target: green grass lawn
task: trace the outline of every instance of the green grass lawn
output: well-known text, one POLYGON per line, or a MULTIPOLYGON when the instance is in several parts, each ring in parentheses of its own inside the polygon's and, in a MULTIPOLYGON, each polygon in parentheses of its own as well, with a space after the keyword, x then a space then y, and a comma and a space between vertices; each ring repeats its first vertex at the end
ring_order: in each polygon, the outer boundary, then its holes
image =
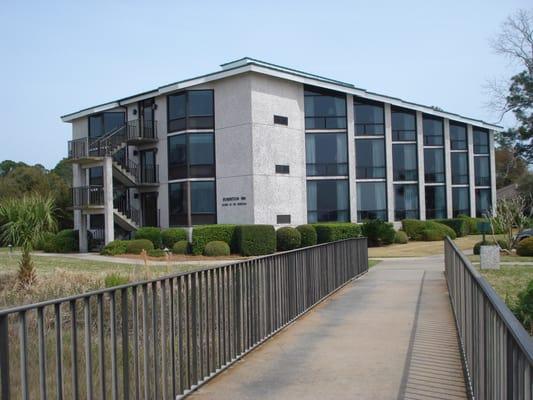
MULTIPOLYGON (((533 257, 510 255, 503 255, 503 253, 500 257, 500 261, 503 262, 529 262, 533 263, 533 257)), ((471 260, 470 261, 479 263, 480 261, 480 256, 478 255, 471 255, 467 257, 471 260)))
POLYGON ((507 304, 512 306, 516 301, 517 295, 519 292, 525 289, 530 281, 533 280, 533 265, 505 265, 499 270, 480 270, 481 275, 489 282, 498 294, 507 304))
POLYGON ((380 262, 382 260, 369 260, 369 268, 371 268, 380 262))

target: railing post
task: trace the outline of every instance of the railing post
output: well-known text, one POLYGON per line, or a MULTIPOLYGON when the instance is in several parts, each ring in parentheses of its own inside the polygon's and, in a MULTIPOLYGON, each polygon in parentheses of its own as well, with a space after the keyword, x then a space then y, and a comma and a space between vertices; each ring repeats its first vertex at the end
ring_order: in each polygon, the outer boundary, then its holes
POLYGON ((0 388, 1 400, 10 400, 10 381, 9 374, 10 376, 9 367, 9 344, 8 315, 0 316, 0 388))

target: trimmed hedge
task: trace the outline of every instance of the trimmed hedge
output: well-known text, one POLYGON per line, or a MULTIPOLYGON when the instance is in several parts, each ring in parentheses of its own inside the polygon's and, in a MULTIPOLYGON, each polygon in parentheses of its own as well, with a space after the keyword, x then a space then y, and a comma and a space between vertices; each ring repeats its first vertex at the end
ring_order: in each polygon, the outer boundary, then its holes
POLYGON ((136 240, 132 240, 126 241, 126 252, 130 254, 141 254, 142 250, 144 250, 148 252, 154 249, 154 247, 153 242, 147 239, 134 239, 136 240))
POLYGON ((166 256, 166 252, 164 250, 160 249, 155 249, 147 251, 147 255, 151 257, 162 257, 166 256))
POLYGON ((311 225, 315 228, 317 235, 317 243, 325 243, 340 240, 352 238, 356 238, 361 236, 361 228, 358 224, 350 223, 319 223, 311 225))
POLYGON ((444 219, 436 220, 436 222, 446 225, 453 229, 456 234, 457 237, 461 237, 466 236, 470 233, 468 221, 463 218, 454 218, 452 219, 444 219))
POLYGON ((276 251, 276 233, 274 227, 271 225, 240 225, 235 228, 236 239, 238 248, 241 255, 246 256, 251 256, 271 254, 276 251))
POLYGON ((423 229, 421 232, 421 239, 424 241, 442 241, 447 236, 445 232, 441 230, 437 230, 428 228, 427 229, 423 229))
POLYGON ((193 228, 191 250, 194 255, 199 255, 203 254, 206 244, 213 241, 221 241, 225 242, 229 245, 231 250, 236 251, 238 250, 236 235, 235 231, 237 225, 221 224, 219 225, 210 225, 196 226, 193 228))
MULTIPOLYGON (((466 215, 460 215, 456 218, 459 219, 465 220, 468 226, 469 235, 480 234, 478 230, 477 224, 480 222, 487 222, 487 218, 476 218, 470 217, 466 215)), ((504 233, 500 230, 496 229, 495 230, 494 234, 500 234, 504 233)))
POLYGON ((296 227, 296 229, 300 232, 301 238, 301 247, 305 247, 312 246, 317 244, 317 234, 315 229, 312 225, 308 224, 304 224, 306 225, 301 225, 296 227))
POLYGON ((169 249, 172 249, 175 243, 180 241, 187 240, 187 232, 182 228, 169 228, 161 231, 161 237, 163 246, 169 249))
POLYGON ((436 232, 429 234, 430 237, 434 237, 438 234, 444 236, 442 237, 448 236, 452 239, 456 239, 456 235, 454 230, 448 226, 434 221, 425 221, 410 219, 402 220, 402 228, 410 239, 415 240, 423 240, 423 230, 430 230, 436 232))
POLYGON ((79 251, 79 241, 78 232, 72 229, 66 229, 57 233, 54 240, 54 244, 55 252, 62 253, 70 253, 79 251))
POLYGON ((222 241, 213 241, 208 243, 207 243, 204 250, 204 255, 207 256, 213 257, 220 256, 229 256, 230 254, 230 248, 228 244, 226 242, 222 241))
POLYGON ((300 232, 296 229, 291 227, 282 227, 276 231, 277 247, 277 251, 286 251, 295 249, 301 246, 301 236, 300 232))
POLYGON ((125 254, 127 250, 127 241, 121 240, 116 240, 109 243, 101 250, 100 254, 103 255, 112 255, 110 256, 125 254))
POLYGON ((133 238, 136 240, 146 239, 152 242, 154 248, 160 248, 162 245, 162 237, 161 230, 156 227, 140 227, 134 234, 133 238))
POLYGON ((473 248, 473 254, 475 255, 479 255, 480 253, 480 247, 483 245, 491 246, 499 244, 492 240, 484 240, 486 241, 481 241, 476 243, 473 248))
POLYGON ((397 231, 395 232, 394 243, 401 244, 407 244, 408 242, 408 238, 407 234, 403 231, 397 231))
POLYGON ((533 237, 528 237, 530 238, 523 239, 519 242, 516 248, 517 255, 522 256, 533 256, 533 237))
POLYGON ((378 219, 365 221, 361 226, 361 234, 366 237, 367 237, 369 246, 376 246, 387 245, 393 243, 395 236, 395 232, 394 228, 392 224, 378 219))
POLYGON ((189 253, 189 249, 190 247, 188 241, 184 240, 179 240, 181 241, 176 242, 172 248, 172 252, 175 254, 187 254, 189 253))
POLYGON ((44 233, 42 238, 35 245, 35 250, 40 250, 48 253, 52 253, 55 252, 55 240, 56 236, 55 234, 50 232, 45 232, 47 233, 44 233))

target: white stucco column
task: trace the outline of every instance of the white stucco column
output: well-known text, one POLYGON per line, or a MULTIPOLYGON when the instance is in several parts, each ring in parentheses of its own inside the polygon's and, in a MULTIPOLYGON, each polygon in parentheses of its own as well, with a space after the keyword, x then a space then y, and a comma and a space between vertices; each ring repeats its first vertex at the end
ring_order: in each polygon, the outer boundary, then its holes
POLYGON ((472 125, 467 125, 468 150, 468 155, 469 177, 469 186, 470 208, 470 216, 475 218, 476 214, 475 191, 475 181, 474 158, 473 128, 472 125))
POLYGON ((350 199, 350 221, 354 223, 357 222, 357 196, 356 173, 356 163, 355 140, 355 125, 354 127, 355 120, 353 102, 353 95, 347 95, 347 121, 348 165, 349 187, 350 199))
POLYGON ((491 203, 493 211, 495 210, 497 201, 496 180, 496 174, 495 151, 495 141, 494 137, 496 132, 492 129, 489 133, 489 147, 490 165, 491 187, 491 203))
MULTIPOLYGON (((88 252, 87 225, 87 216, 82 213, 82 210, 78 209, 74 209, 74 229, 78 231, 79 239, 79 244, 78 242, 80 252, 88 252)), ((79 163, 75 163, 72 165, 73 177, 73 187, 78 187, 85 186, 86 182, 86 170, 83 169, 79 163)))
POLYGON ((114 240, 114 230, 113 195, 113 184, 112 157, 104 157, 103 165, 104 203, 105 241, 105 245, 114 240))
POLYGON ((425 181, 424 158, 424 148, 423 125, 423 119, 422 112, 418 111, 416 113, 417 144, 418 166, 418 180, 419 202, 419 217, 422 221, 426 219, 425 192, 425 181))
POLYGON ((451 156, 450 127, 449 119, 444 118, 444 146, 445 168, 445 181, 447 216, 447 218, 453 218, 452 193, 452 179, 451 156))
POLYGON ((392 135, 392 126, 391 105, 386 103, 384 106, 385 128, 385 145, 386 167, 386 180, 387 202, 387 214, 389 222, 394 222, 394 198, 393 175, 393 158, 392 135))

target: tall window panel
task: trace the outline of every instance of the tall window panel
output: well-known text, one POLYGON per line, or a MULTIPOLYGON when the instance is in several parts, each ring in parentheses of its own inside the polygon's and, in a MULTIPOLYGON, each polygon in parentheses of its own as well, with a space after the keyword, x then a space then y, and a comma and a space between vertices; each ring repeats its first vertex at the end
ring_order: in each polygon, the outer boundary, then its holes
POLYGON ((359 221, 370 219, 379 219, 385 221, 387 220, 387 205, 386 182, 357 182, 357 198, 358 220, 359 221))
POLYGON ((446 189, 444 185, 437 186, 425 186, 425 194, 426 216, 427 219, 442 219, 447 217, 446 198, 446 189))
POLYGON ((443 120, 427 116, 423 116, 423 128, 424 146, 444 146, 443 124, 443 120))
POLYGON ((469 187, 453 187, 452 190, 452 201, 453 217, 455 218, 459 216, 459 215, 463 215, 470 216, 470 204, 469 187))
POLYGON ((192 90, 194 91, 181 92, 167 96, 167 123, 169 132, 173 132, 191 129, 214 129, 214 92, 211 90, 192 90))
POLYGON ((176 179, 191 178, 214 177, 215 173, 214 146, 214 133, 185 133, 177 135, 168 136, 168 175, 170 180, 176 179))
POLYGON ((467 130, 466 125, 461 124, 452 122, 450 122, 450 144, 451 150, 467 150, 468 148, 467 130))
POLYGON ((476 214, 477 217, 482 217, 490 213, 491 205, 491 189, 476 189, 475 192, 476 214))
POLYGON ((180 182, 178 183, 173 183, 169 184, 169 222, 170 226, 184 226, 189 225, 188 208, 188 182, 180 182))
POLYGON ((474 154, 489 154, 489 132, 478 128, 474 128, 473 132, 474 150, 474 154))
POLYGON ((451 152, 451 166, 452 180, 452 184, 469 184, 468 153, 464 152, 451 152))
POLYGON ((418 186, 417 184, 409 184, 403 185, 399 184, 394 186, 395 217, 395 220, 412 219, 419 219, 419 209, 418 186))
POLYGON ((382 103, 376 103, 356 98, 354 101, 355 134, 356 136, 369 135, 384 135, 385 130, 384 121, 384 107, 382 103))
POLYGON ((306 87, 304 92, 305 104, 305 129, 346 129, 346 97, 344 94, 323 90, 316 88, 306 87))
POLYGON ((416 144, 393 144, 393 176, 394 181, 418 181, 418 171, 417 148, 416 144))
POLYGON ((191 203, 191 221, 192 225, 207 224, 216 224, 216 202, 215 181, 190 181, 191 203))
POLYGON ((307 197, 308 223, 332 221, 349 221, 350 212, 349 205, 349 189, 347 180, 307 180, 307 197))
POLYGON ((427 183, 445 183, 445 173, 444 154, 444 150, 441 148, 424 148, 424 159, 425 181, 427 183))
POLYGON ((306 133, 306 167, 308 176, 348 176, 348 162, 347 139, 346 133, 306 133))
POLYGON ((490 176, 490 161, 489 156, 474 156, 475 186, 490 186, 491 177, 490 176))
POLYGON ((112 132, 114 130, 124 125, 125 123, 125 112, 105 112, 100 114, 90 116, 88 120, 89 128, 88 134, 89 138, 96 138, 112 132))
POLYGON ((392 108, 391 112, 392 124, 392 141, 416 141, 416 113, 402 109, 392 108))
POLYGON ((383 139, 355 139, 356 155, 356 175, 357 179, 372 179, 385 178, 386 174, 385 147, 383 139))

